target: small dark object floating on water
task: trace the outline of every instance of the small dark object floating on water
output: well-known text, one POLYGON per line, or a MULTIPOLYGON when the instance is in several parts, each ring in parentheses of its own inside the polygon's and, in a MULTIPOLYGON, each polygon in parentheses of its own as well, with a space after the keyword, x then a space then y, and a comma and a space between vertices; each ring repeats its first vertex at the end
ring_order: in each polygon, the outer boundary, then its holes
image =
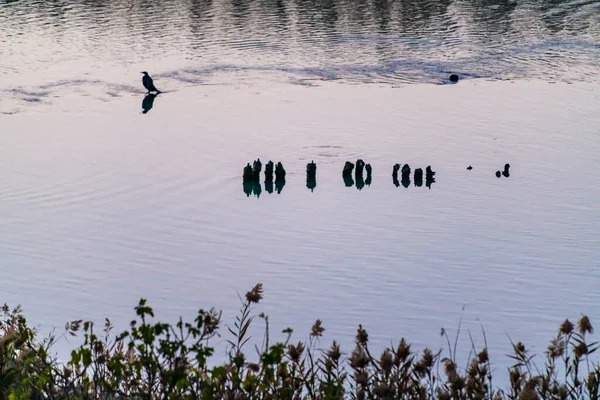
POLYGON ((510 164, 506 163, 508 164, 505 164, 504 171, 502 173, 503 176, 508 177, 510 176, 509 170, 510 164))
POLYGON ((501 176, 501 172, 500 171, 496 171, 495 175, 496 175, 497 178, 500 178, 501 176))
POLYGON ((474 168, 470 165, 467 167, 467 171, 468 169, 469 171, 473 169, 474 168))
POLYGON ((452 74, 449 76, 449 80, 452 82, 458 82, 459 78, 457 74, 452 74))

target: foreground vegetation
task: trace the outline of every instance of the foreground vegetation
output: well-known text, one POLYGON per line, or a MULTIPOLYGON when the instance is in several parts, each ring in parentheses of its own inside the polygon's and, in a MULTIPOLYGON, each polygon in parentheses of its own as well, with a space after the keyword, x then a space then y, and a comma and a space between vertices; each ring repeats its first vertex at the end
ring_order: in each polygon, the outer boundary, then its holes
POLYGON ((307 342, 291 342, 292 329, 284 330, 285 341, 271 343, 268 316, 253 314, 252 306, 263 298, 262 285, 258 283, 242 300, 241 310, 233 326, 227 327, 228 359, 223 365, 211 366, 207 361, 214 352, 209 342, 219 334, 222 316, 214 309, 200 310, 194 321, 186 322, 181 319, 174 325, 151 321, 155 315, 143 298, 135 309, 137 317, 126 331, 114 336, 108 319, 99 333, 94 323, 78 320, 66 325, 65 335, 83 334, 84 344, 72 351, 70 361, 61 363, 51 355, 51 347, 60 337, 51 336, 44 340, 38 339, 35 331, 29 327, 19 308, 11 310, 5 304, 0 322, 0 399, 343 399, 564 399, 599 398, 600 365, 591 361, 589 357, 599 346, 587 340, 593 329, 588 317, 582 316, 576 325, 565 319, 538 364, 522 343, 514 343, 511 356, 515 363, 508 371, 508 388, 496 388, 493 383, 487 348, 477 349, 472 341, 467 368, 459 368, 456 361, 456 345, 442 329, 449 348, 437 352, 427 349, 417 355, 403 338, 395 348, 386 348, 377 358, 370 353, 367 332, 359 324, 355 348, 346 356, 335 341, 326 349, 319 349, 319 339, 325 331, 319 319, 313 324, 307 342), (257 353, 252 362, 248 356, 248 331, 257 316, 264 321, 265 331, 262 347, 254 347, 257 353))

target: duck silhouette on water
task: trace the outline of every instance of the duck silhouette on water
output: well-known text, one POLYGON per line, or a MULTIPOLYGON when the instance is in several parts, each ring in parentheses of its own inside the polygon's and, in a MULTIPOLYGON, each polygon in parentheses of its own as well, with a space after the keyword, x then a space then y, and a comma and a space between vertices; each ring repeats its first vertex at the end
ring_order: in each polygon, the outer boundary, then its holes
POLYGON ((155 86, 153 82, 153 80, 146 71, 143 71, 142 74, 144 75, 142 79, 143 86, 147 89, 148 93, 152 92, 161 93, 155 86))

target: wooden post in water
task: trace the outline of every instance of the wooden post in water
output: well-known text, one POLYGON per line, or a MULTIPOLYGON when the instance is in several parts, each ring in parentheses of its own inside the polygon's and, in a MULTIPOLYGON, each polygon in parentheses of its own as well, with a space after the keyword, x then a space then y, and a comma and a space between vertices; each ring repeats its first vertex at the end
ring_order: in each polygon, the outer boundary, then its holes
POLYGON ((314 162, 314 160, 310 162, 312 163, 308 163, 306 169, 307 176, 306 179, 306 184, 307 188, 311 190, 311 192, 313 192, 315 187, 316 187, 316 174, 317 166, 314 162))

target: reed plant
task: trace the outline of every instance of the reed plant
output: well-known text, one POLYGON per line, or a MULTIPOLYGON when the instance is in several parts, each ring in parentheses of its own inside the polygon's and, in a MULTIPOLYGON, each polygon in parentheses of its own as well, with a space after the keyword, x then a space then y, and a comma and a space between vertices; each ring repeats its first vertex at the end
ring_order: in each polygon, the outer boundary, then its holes
POLYGON ((563 322, 543 355, 534 356, 521 342, 513 343, 509 357, 515 362, 506 372, 508 387, 494 387, 486 339, 482 348, 477 348, 472 338, 465 368, 457 363, 457 347, 460 325, 454 341, 443 328, 441 334, 448 346, 436 351, 426 348, 418 354, 403 337, 396 345, 374 355, 369 347, 369 335, 361 324, 357 329, 354 348, 345 354, 336 341, 326 348, 320 347, 324 328, 321 320, 314 321, 305 341, 292 341, 293 329, 283 330, 282 340, 272 340, 268 317, 253 308, 264 298, 260 282, 242 297, 240 312, 232 326, 226 326, 227 360, 217 365, 208 362, 215 352, 211 344, 222 330, 221 313, 214 309, 200 309, 192 322, 180 319, 174 324, 155 321, 154 311, 143 298, 135 308, 136 317, 126 331, 114 335, 109 319, 98 329, 93 322, 80 320, 67 323, 62 334, 40 339, 38 333, 28 325, 20 308, 3 307, 0 322, 0 399, 316 399, 521 399, 599 399, 600 365, 590 357, 598 348, 597 342, 589 341, 594 330, 588 316, 582 316, 575 324, 567 320, 563 322), (53 345, 66 335, 83 335, 83 344, 73 350, 69 362, 60 362, 51 351, 53 345), (250 348, 250 328, 260 320, 264 328, 263 342, 250 348))

